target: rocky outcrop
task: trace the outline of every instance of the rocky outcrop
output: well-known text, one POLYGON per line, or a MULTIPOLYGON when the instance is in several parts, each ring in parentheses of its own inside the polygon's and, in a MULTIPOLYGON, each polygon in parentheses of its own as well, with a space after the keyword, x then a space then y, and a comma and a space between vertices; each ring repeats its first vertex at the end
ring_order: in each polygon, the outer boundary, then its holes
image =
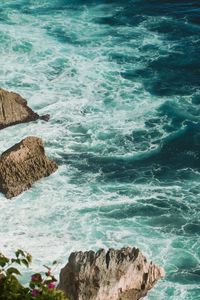
POLYGON ((92 251, 86 252, 75 252, 70 255, 68 264, 61 270, 59 288, 64 291, 65 295, 71 300, 137 300, 145 296, 148 292, 160 278, 164 276, 164 271, 162 268, 155 266, 152 262, 148 263, 146 259, 140 251, 139 249, 127 247, 120 250, 111 249, 107 252, 104 250, 100 250, 96 253, 92 251))
POLYGON ((44 176, 48 176, 57 170, 57 164, 53 161, 48 159, 48 158, 45 154, 43 143, 41 139, 36 137, 27 137, 19 143, 15 145, 2 154, 0 158, 0 192, 4 193, 7 198, 11 198, 18 195, 32 186, 33 183, 44 176))
POLYGON ((36 113, 30 108, 28 107, 27 102, 26 100, 22 98, 19 94, 13 92, 9 92, 5 90, 1 89, 0 90, 0 129, 13 125, 37 120, 37 119, 41 119, 47 121, 49 120, 49 115, 40 116, 36 113))

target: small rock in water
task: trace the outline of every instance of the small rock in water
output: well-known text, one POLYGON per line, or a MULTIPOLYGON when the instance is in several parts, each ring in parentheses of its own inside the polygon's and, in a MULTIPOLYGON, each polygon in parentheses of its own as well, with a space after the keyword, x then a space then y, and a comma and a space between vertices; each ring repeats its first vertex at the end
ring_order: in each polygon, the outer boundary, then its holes
POLYGON ((45 154, 44 146, 42 140, 36 137, 27 137, 19 143, 15 145, 3 153, 0 158, 0 190, 7 198, 11 198, 18 195, 32 186, 33 183, 43 177, 48 176, 52 173, 56 171, 58 167, 56 163, 48 158, 45 154))
POLYGON ((50 117, 50 114, 47 114, 40 116, 40 119, 46 121, 46 122, 49 121, 50 117))
POLYGON ((95 253, 94 251, 72 253, 66 266, 61 270, 59 288, 64 291, 65 295, 71 300, 137 300, 145 296, 148 292, 160 278, 164 277, 164 270, 150 262, 149 264, 139 249, 127 247, 120 250, 111 249, 107 252, 104 250, 100 250, 95 253))
POLYGON ((27 105, 27 101, 24 99, 18 94, 13 92, 9 92, 3 89, 0 89, 0 129, 6 128, 6 127, 21 123, 24 123, 34 121, 40 119, 47 121, 49 120, 49 115, 41 116, 40 116, 36 113, 27 105))

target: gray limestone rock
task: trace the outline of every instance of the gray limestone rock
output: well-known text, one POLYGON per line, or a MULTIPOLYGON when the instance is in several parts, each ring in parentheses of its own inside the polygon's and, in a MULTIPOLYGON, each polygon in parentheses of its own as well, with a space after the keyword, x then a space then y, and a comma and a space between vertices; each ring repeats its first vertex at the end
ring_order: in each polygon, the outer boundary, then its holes
POLYGON ((96 253, 92 251, 84 252, 78 252, 72 253, 66 266, 61 270, 59 288, 64 291, 65 295, 71 300, 137 300, 145 296, 158 280, 164 276, 164 270, 151 262, 149 264, 139 249, 127 247, 120 250, 109 249, 109 251, 101 250, 97 251, 96 253))

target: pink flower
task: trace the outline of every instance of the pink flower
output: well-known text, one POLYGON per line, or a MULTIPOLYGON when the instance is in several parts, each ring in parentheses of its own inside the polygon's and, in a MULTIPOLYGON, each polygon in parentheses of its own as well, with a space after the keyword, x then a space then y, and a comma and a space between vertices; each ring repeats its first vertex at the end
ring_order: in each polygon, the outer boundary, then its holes
POLYGON ((48 286, 49 289, 54 289, 55 288, 55 284, 53 283, 49 283, 48 286))
POLYGON ((41 275, 36 273, 35 275, 34 273, 31 277, 31 281, 34 281, 32 282, 37 281, 41 281, 42 279, 41 280, 41 275))
POLYGON ((31 293, 32 296, 37 297, 39 295, 39 291, 35 289, 33 289, 31 293))

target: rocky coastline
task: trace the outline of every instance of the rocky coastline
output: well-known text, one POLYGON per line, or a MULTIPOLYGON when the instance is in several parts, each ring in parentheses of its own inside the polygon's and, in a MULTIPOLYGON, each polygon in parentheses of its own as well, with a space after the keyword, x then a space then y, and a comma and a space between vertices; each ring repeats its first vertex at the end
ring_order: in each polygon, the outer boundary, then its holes
MULTIPOLYGON (((64 291, 65 295, 71 300, 137 300, 147 295, 148 291, 154 286, 156 282, 164 276, 164 270, 151 262, 149 264, 139 249, 127 247, 119 250, 110 249, 106 252, 105 250, 81 252, 72 253, 66 266, 60 271, 60 280, 58 288, 64 291)), ((24 139, 7 150, 0 156, 0 191, 9 199, 18 195, 31 187, 33 183, 42 178, 50 175, 56 171, 58 167, 55 161, 51 160, 46 156, 43 142, 39 137, 29 136, 24 139)), ((49 121, 49 115, 40 116, 29 107, 26 100, 16 93, 0 89, 0 129, 22 123, 40 120, 49 121)))
POLYGON ((149 264, 146 258, 139 249, 127 247, 119 250, 109 249, 107 252, 102 249, 96 252, 93 251, 79 252, 72 253, 66 266, 61 270, 59 288, 64 291, 66 297, 72 300, 137 300, 147 295, 147 292, 154 286, 156 282, 164 276, 164 270, 151 262, 149 264))

